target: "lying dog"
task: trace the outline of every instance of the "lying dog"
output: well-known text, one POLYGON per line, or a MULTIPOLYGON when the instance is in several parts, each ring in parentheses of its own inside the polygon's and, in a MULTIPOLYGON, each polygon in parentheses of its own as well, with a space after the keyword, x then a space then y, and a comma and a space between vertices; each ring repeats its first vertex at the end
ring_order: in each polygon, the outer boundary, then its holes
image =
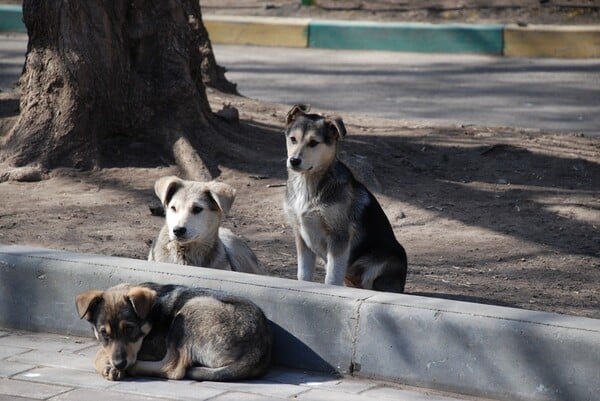
POLYGON ((285 132, 286 140, 288 177, 284 209, 288 219, 294 230, 297 253, 299 280, 311 280, 317 256, 326 262, 325 284, 342 285, 384 291, 403 292, 407 271, 407 257, 404 249, 395 238, 391 225, 378 202, 365 186, 356 180, 349 168, 337 159, 337 144, 347 133, 341 118, 328 118, 315 114, 307 114, 310 106, 296 105, 287 114, 285 132))
POLYGON ((127 375, 134 376, 148 376, 172 379, 187 379, 218 381, 238 380, 256 377, 265 373, 270 363, 272 336, 268 322, 262 311, 250 301, 235 297, 183 286, 144 283, 139 285, 123 284, 112 287, 105 291, 93 290, 77 295, 76 304, 79 316, 91 322, 96 337, 101 344, 94 363, 96 370, 108 380, 119 380, 127 375))
POLYGON ((186 181, 173 176, 159 178, 155 184, 155 193, 164 205, 166 217, 166 222, 150 249, 148 260, 197 266, 259 274, 266 274, 266 270, 246 243, 228 229, 220 227, 221 222, 231 207, 235 197, 235 190, 226 183, 186 181))

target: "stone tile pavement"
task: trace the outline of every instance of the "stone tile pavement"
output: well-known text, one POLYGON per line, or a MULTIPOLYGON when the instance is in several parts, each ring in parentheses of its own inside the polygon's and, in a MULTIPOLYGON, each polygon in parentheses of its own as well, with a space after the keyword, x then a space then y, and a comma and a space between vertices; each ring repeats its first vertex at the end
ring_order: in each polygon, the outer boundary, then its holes
POLYGON ((475 400, 471 397, 453 395, 378 381, 352 378, 341 378, 319 373, 302 371, 274 366, 262 379, 229 383, 215 382, 173 381, 139 378, 115 382, 104 380, 93 370, 92 363, 97 347, 95 340, 88 338, 0 329, 0 401, 21 401, 40 400, 63 401, 94 401, 119 400, 136 401, 169 400, 251 401, 256 400, 274 401, 278 400, 323 401, 341 400, 346 401, 442 401, 475 400))

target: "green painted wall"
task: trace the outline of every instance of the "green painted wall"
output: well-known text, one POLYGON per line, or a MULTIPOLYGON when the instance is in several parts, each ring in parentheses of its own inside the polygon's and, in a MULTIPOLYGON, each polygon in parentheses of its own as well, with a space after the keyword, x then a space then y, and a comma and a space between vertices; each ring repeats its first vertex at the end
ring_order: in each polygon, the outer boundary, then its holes
POLYGON ((501 55, 503 48, 503 25, 486 25, 446 24, 442 25, 415 23, 386 23, 327 21, 323 21, 311 21, 309 25, 309 47, 345 49, 367 49, 418 52, 465 53, 480 53, 501 55))
POLYGON ((22 20, 22 7, 19 5, 0 5, 0 32, 26 32, 26 28, 22 20))

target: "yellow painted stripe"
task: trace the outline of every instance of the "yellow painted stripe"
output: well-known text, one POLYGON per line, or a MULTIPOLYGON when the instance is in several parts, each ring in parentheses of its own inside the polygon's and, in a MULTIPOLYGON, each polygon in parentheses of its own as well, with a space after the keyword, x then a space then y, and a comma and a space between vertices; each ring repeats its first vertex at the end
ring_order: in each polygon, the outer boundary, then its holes
POLYGON ((252 17, 232 16, 218 16, 213 15, 202 17, 212 43, 229 44, 271 46, 294 47, 307 47, 308 43, 308 29, 309 19, 252 17))
POLYGON ((545 57, 568 58, 589 58, 600 57, 600 25, 584 26, 567 26, 535 25, 520 27, 516 25, 507 25, 504 30, 504 52, 505 56, 524 57, 545 57))

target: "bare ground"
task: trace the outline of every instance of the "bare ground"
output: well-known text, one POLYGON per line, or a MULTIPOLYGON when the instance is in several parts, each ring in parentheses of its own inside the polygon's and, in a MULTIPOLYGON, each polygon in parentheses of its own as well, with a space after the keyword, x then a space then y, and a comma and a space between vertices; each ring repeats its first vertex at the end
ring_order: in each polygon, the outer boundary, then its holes
MULTIPOLYGON (((517 23, 521 25, 532 24, 597 24, 600 19, 600 0, 312 0, 310 6, 302 5, 302 0, 201 0, 202 13, 219 14, 330 19, 421 22, 444 23, 517 23)), ((0 0, 0 4, 21 4, 23 0, 0 0)))
MULTIPOLYGON (((341 145, 343 156, 361 175, 379 199, 409 257, 407 293, 600 318, 600 140, 573 134, 551 134, 505 128, 446 126, 442 127, 418 126, 411 122, 342 115, 350 133, 341 145)), ((7 181, 0 184, 0 242, 6 244, 27 244, 66 250, 145 259, 150 244, 162 224, 162 218, 152 216, 148 207, 160 204, 152 192, 155 178, 178 172, 174 166, 154 166, 128 162, 127 154, 115 154, 114 167, 88 172, 57 170, 49 173, 47 179, 36 182, 7 181)), ((219 158, 220 180, 230 183, 239 191, 226 225, 245 237, 274 276, 295 278, 296 267, 292 232, 283 219, 281 208, 286 172, 282 122, 288 107, 208 91, 214 111, 227 101, 239 109, 241 118, 234 141, 248 148, 248 156, 241 161, 223 153, 219 158)), ((13 93, 0 94, 0 140, 18 113, 18 102, 13 93)), ((323 280, 322 268, 317 280, 323 280)))
POLYGON ((532 24, 597 24, 600 19, 600 0, 365 0, 312 0, 312 6, 302 6, 300 0, 201 0, 203 13, 222 14, 240 14, 247 15, 330 19, 425 22, 440 23, 517 23, 521 25, 532 24))
MULTIPOLYGON (((343 117, 350 133, 342 145, 343 156, 361 175, 379 199, 409 257, 408 293, 600 318, 600 140, 573 134, 553 134, 494 127, 424 126, 405 121, 394 121, 352 115, 343 117)), ((148 206, 159 206, 152 189, 155 178, 178 172, 174 166, 147 165, 125 154, 115 154, 113 167, 91 172, 56 170, 38 182, 0 182, 0 243, 37 245, 57 249, 145 259, 150 244, 162 224, 162 218, 152 216, 148 206)), ((283 219, 281 208, 286 173, 282 121, 288 107, 209 91, 214 111, 228 101, 240 110, 237 142, 248 147, 248 157, 240 161, 225 154, 220 156, 220 179, 238 188, 237 200, 225 224, 244 236, 274 276, 295 278, 295 252, 291 230, 283 219)), ((598 24, 600 4, 597 0, 565 1, 468 0, 460 1, 321 0, 313 7, 299 7, 300 0, 203 0, 203 13, 380 20, 389 21, 598 24)), ((18 115, 18 99, 14 93, 0 93, 0 141, 18 115)), ((0 0, 0 3, 21 3, 17 0, 0 0)), ((322 281, 322 269, 316 280, 322 281)))

